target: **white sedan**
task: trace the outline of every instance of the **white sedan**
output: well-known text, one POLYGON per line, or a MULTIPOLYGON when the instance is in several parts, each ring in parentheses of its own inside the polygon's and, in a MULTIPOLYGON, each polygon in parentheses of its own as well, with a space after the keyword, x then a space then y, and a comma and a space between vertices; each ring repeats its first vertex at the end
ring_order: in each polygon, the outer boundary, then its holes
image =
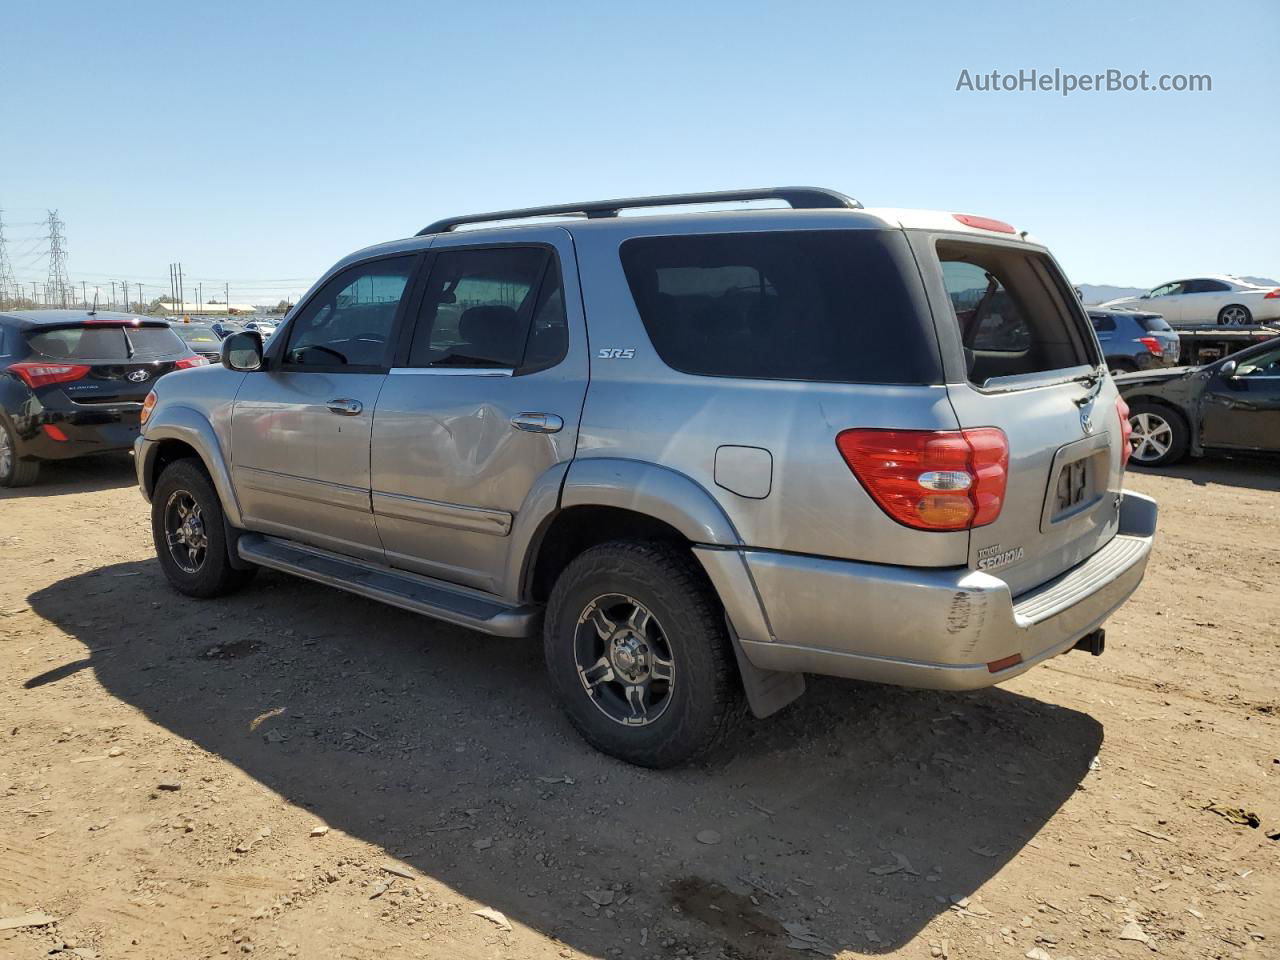
POLYGON ((1280 321, 1280 287, 1262 286, 1234 277, 1219 274, 1162 284, 1140 296, 1114 299, 1099 306, 1110 309, 1134 309, 1159 313, 1173 326, 1215 322, 1221 325, 1242 325, 1270 321, 1280 321))

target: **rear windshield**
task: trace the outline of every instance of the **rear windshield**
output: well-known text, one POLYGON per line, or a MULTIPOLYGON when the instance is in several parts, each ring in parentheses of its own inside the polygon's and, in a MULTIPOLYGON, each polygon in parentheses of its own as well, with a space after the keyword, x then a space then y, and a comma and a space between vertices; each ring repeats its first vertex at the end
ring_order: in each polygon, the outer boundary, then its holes
POLYGON ((1142 325, 1146 331, 1150 332, 1159 331, 1170 331, 1173 329, 1162 316, 1140 317, 1142 325))
POLYGON ((181 324, 172 328, 186 343, 219 343, 219 338, 211 325, 204 324, 181 324))
POLYGON ((937 249, 945 285, 960 332, 970 381, 980 386, 995 378, 1050 372, 1098 362, 1091 337, 1086 337, 1071 306, 1070 289, 1047 257, 1039 253, 991 244, 940 240, 937 249))
POLYGON ((634 238, 621 245, 621 259, 639 314, 662 361, 679 371, 704 376, 862 383, 924 384, 941 382, 938 349, 925 306, 907 240, 898 232, 861 230, 796 231, 634 238))
POLYGON ((122 360, 186 355, 188 351, 181 339, 167 326, 124 327, 123 326, 97 326, 65 327, 28 334, 28 346, 35 352, 50 358, 85 360, 122 360))

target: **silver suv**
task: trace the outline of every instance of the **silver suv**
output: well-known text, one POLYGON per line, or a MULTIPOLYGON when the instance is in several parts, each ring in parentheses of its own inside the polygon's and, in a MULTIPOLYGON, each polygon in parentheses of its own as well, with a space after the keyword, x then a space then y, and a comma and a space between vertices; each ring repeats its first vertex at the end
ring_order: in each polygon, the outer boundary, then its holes
POLYGON ((179 592, 211 598, 240 585, 259 567, 271 567, 495 636, 542 635, 551 686, 576 729, 596 748, 639 765, 668 767, 708 748, 747 704, 764 717, 802 694, 805 672, 925 688, 972 689, 999 683, 1071 648, 1102 652, 1102 623, 1141 582, 1155 529, 1156 503, 1121 488, 1130 449, 1127 418, 1085 313, 1047 250, 1005 223, 962 214, 868 209, 842 194, 811 187, 571 204, 452 218, 341 260, 293 309, 266 348, 252 331, 224 340, 221 365, 167 376, 147 400, 135 457, 162 568, 179 592), (743 200, 788 204, 789 209, 746 209, 743 200))

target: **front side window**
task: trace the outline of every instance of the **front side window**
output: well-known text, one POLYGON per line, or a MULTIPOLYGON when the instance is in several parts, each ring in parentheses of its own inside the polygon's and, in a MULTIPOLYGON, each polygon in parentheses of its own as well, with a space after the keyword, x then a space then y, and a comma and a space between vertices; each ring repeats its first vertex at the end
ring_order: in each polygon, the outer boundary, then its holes
POLYGON ((919 292, 918 275, 905 238, 891 231, 825 230, 630 238, 621 247, 621 260, 637 309, 655 349, 665 364, 684 373, 702 376, 856 383, 922 384, 940 382, 937 341, 919 292))
POLYGON ((1175 282, 1168 283, 1153 289, 1148 296, 1153 298, 1157 297, 1175 295, 1185 292, 1186 282, 1175 282))
POLYGON ((1280 377, 1280 349, 1272 349, 1253 356, 1238 363, 1236 376, 1243 377, 1259 376, 1264 377, 1280 377))
POLYGON ((567 345, 567 331, 559 269, 553 254, 540 246, 444 250, 435 255, 419 312, 408 363, 412 367, 505 368, 527 372, 552 365, 563 358, 567 345))
POLYGON ((381 367, 387 364, 389 346, 397 312, 413 268, 414 256, 405 256, 374 261, 349 268, 330 280, 308 304, 291 325, 284 363, 296 367, 381 367))
POLYGON ((944 241, 937 248, 945 285, 964 346, 970 381, 981 386, 993 378, 1048 372, 1098 362, 1076 324, 1066 293, 1067 288, 1048 259, 1040 254, 997 245, 944 241))

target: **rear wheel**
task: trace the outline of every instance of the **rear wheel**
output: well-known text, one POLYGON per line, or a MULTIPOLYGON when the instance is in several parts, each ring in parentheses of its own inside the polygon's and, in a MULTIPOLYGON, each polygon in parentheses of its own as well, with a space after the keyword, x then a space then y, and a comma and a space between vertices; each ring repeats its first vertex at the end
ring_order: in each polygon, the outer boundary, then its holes
POLYGON ((560 576, 550 598, 544 628, 544 647, 551 684, 563 709, 584 739, 601 751, 634 764, 661 769, 682 763, 709 749, 741 714, 735 665, 723 613, 706 576, 687 551, 667 544, 625 541, 596 546, 573 560, 560 576))
POLYGON ((216 492, 202 466, 192 459, 180 459, 167 466, 157 481, 152 500, 152 530, 157 556, 171 585, 181 593, 198 598, 216 597, 239 588, 251 578, 254 571, 240 570, 230 566, 222 508, 216 492))
POLYGON ((1219 312, 1217 319, 1218 324, 1231 326, 1246 325, 1252 323, 1252 315, 1248 308, 1239 304, 1234 304, 1223 307, 1219 312))
POLYGON ((27 486, 35 482, 39 476, 39 461, 19 459, 15 432, 7 416, 0 414, 0 487, 18 487, 27 486))
POLYGON ((1189 444, 1189 430, 1186 422, 1177 411, 1165 405, 1149 401, 1137 401, 1130 405, 1132 460, 1142 466, 1157 467, 1173 463, 1185 457, 1189 444))

